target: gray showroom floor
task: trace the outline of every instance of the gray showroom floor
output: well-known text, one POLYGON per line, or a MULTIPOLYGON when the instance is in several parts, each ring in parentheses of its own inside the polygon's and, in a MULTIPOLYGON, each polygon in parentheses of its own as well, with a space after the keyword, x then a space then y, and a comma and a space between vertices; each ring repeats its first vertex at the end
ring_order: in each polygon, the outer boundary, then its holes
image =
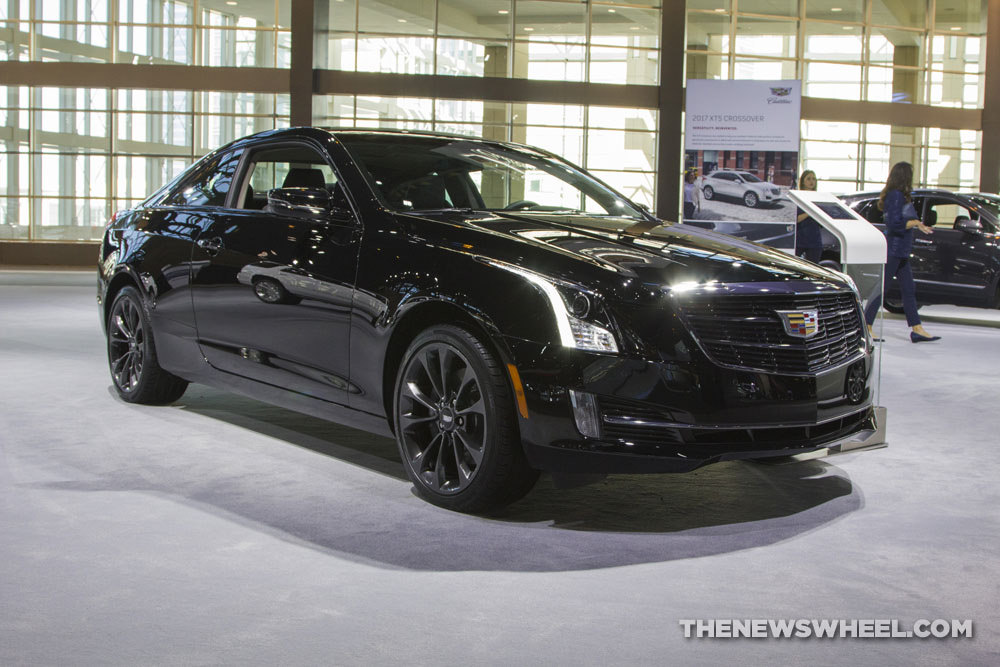
POLYGON ((0 665, 414 664, 507 665, 724 664, 1000 664, 1000 329, 934 319, 927 328, 945 337, 940 343, 912 345, 901 320, 885 320, 881 401, 889 410, 889 449, 783 466, 726 463, 679 476, 615 477, 589 487, 557 492, 546 478, 526 499, 492 520, 448 513, 415 498, 390 441, 195 385, 172 407, 140 407, 119 401, 110 387, 91 274, 0 273, 0 665), (975 638, 943 640, 763 640, 683 639, 679 619, 770 619, 973 619, 975 638))

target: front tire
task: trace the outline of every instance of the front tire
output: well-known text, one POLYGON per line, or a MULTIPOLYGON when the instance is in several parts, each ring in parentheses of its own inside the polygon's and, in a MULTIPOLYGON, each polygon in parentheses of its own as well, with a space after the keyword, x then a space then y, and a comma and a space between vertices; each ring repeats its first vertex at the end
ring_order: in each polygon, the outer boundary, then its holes
POLYGON ((523 497, 533 486, 540 474, 528 466, 520 441, 512 392, 504 369, 495 356, 480 340, 466 330, 450 325, 438 325, 425 330, 412 343, 404 356, 395 384, 393 417, 397 442, 404 467, 418 494, 427 501, 450 510, 472 513, 493 511, 523 497))
POLYGON ((186 389, 188 382, 164 370, 159 366, 152 331, 142 298, 137 289, 127 285, 116 295, 111 307, 107 327, 107 344, 109 367, 116 391, 123 400, 133 403, 160 405, 171 403, 179 399, 186 389))
POLYGON ((714 196, 714 189, 710 186, 705 186, 703 189, 703 193, 705 200, 711 200, 714 196))
POLYGON ((749 191, 744 194, 743 199, 746 206, 752 208, 756 208, 759 202, 758 196, 753 191, 749 191))

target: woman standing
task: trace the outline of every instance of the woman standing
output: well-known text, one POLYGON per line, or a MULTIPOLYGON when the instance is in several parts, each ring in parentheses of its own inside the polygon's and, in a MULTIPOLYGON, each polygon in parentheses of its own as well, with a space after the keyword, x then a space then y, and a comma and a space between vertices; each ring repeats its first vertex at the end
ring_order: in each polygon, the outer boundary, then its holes
MULTIPOLYGON (((813 263, 820 263, 823 247, 823 243, 819 224, 804 211, 797 209, 797 219, 795 243, 795 254, 813 263)), ((813 191, 817 190, 817 179, 814 171, 806 170, 801 175, 799 180, 798 189, 813 191)))
POLYGON ((688 170, 684 176, 684 205, 683 220, 694 219, 696 211, 700 211, 700 194, 699 189, 696 183, 697 175, 696 170, 688 170))
POLYGON ((882 190, 878 206, 882 210, 887 241, 887 260, 885 268, 883 293, 869 303, 865 313, 869 332, 881 305, 883 296, 887 292, 894 277, 898 279, 907 321, 911 329, 910 338, 913 343, 939 340, 941 336, 931 336, 923 327, 917 312, 914 283, 910 262, 910 255, 915 229, 929 235, 934 231, 920 221, 911 200, 913 169, 909 162, 898 162, 891 168, 886 185, 882 190))

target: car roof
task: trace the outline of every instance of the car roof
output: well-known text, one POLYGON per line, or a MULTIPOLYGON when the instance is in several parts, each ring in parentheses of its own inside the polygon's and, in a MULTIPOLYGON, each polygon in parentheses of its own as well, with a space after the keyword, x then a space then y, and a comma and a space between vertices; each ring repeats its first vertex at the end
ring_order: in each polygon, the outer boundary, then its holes
POLYGON ((538 147, 512 142, 490 139, 464 134, 412 129, 339 127, 331 126, 294 126, 263 131, 237 139, 223 148, 264 138, 278 138, 320 132, 324 132, 336 138, 347 135, 370 136, 411 136, 431 138, 459 140, 484 144, 497 145, 542 155, 562 161, 559 155, 538 147))
MULTIPOLYGON (((943 195, 963 197, 978 196, 987 196, 995 197, 999 196, 986 193, 955 191, 941 188, 914 188, 911 193, 913 195, 943 195)), ((881 194, 881 190, 877 191, 868 191, 845 194, 840 196, 841 199, 850 200, 858 200, 870 198, 878 198, 881 194)))

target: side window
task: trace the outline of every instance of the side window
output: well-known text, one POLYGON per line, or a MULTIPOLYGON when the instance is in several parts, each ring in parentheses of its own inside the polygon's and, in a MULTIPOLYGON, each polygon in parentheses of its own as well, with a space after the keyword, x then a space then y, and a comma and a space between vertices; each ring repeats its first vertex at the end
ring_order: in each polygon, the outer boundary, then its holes
MULTIPOLYGON (((267 193, 273 188, 298 188, 325 189, 335 196, 343 196, 336 174, 316 150, 304 145, 292 145, 274 148, 263 148, 252 153, 247 172, 249 177, 243 179, 241 195, 238 199, 237 208, 262 209, 267 205, 267 193)), ((346 198, 338 205, 347 208, 346 198)))
POLYGON ((878 207, 878 199, 875 199, 868 202, 864 202, 857 206, 858 213, 872 224, 883 224, 883 213, 878 207))
POLYGON ((928 225, 932 225, 940 229, 953 229, 958 221, 963 218, 972 220, 978 218, 967 208, 954 202, 939 200, 929 200, 924 215, 924 223, 928 225))
POLYGON ((243 150, 236 150, 223 154, 207 163, 180 184, 177 189, 164 200, 163 204, 171 206, 224 206, 228 195, 234 174, 239 162, 243 150))

